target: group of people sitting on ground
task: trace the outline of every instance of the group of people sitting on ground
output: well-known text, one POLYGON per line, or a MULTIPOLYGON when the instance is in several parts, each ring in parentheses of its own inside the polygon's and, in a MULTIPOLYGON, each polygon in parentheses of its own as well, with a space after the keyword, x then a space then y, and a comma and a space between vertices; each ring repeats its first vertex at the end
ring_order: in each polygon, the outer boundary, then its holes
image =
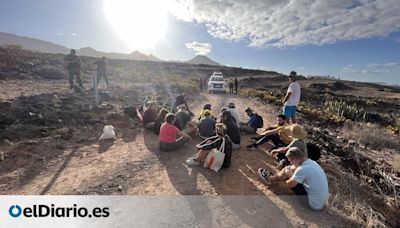
POLYGON ((159 106, 155 101, 147 101, 143 113, 143 124, 146 129, 152 130, 159 135, 159 141, 160 149, 167 152, 174 151, 184 146, 194 137, 199 136, 203 141, 196 145, 197 153, 185 161, 187 165, 199 165, 203 163, 210 152, 214 149, 222 148, 225 155, 224 161, 221 168, 229 167, 233 150, 240 148, 241 140, 241 131, 255 136, 251 138, 252 142, 245 147, 249 150, 258 149, 261 145, 267 143, 275 149, 270 150, 270 155, 277 159, 279 172, 275 174, 263 168, 258 169, 258 173, 261 179, 268 183, 279 181, 286 181, 287 186, 297 195, 308 195, 308 205, 315 210, 322 210, 328 195, 328 185, 325 173, 316 161, 318 160, 320 155, 319 150, 315 145, 306 143, 307 131, 300 125, 296 123, 289 125, 287 117, 281 114, 276 117, 277 123, 263 130, 260 134, 256 135, 257 130, 263 127, 263 118, 250 108, 245 109, 248 118, 248 122, 241 122, 240 114, 233 103, 229 103, 227 108, 223 108, 217 118, 213 112, 211 104, 205 104, 197 119, 189 109, 184 96, 180 95, 176 99, 171 111, 159 106))
POLYGON ((316 161, 320 158, 320 152, 318 147, 311 143, 306 143, 307 134, 306 130, 300 125, 296 123, 289 125, 285 115, 281 114, 277 116, 277 124, 267 128, 259 135, 251 138, 252 143, 245 147, 249 150, 253 150, 257 149, 263 144, 267 143, 275 149, 270 150, 270 155, 277 160, 279 172, 275 174, 263 168, 258 168, 259 177, 268 184, 272 182, 285 181, 288 187, 297 195, 307 195, 308 205, 315 210, 320 210, 323 208, 328 196, 328 189, 327 178, 325 173, 316 161))
POLYGON ((177 150, 185 145, 194 137, 198 137, 205 140, 197 145, 198 153, 193 157, 187 160, 188 165, 194 165, 199 164, 204 161, 205 156, 214 148, 220 148, 223 140, 224 144, 225 161, 222 168, 227 167, 230 162, 230 155, 232 151, 240 148, 241 137, 240 132, 240 126, 248 123, 240 123, 240 114, 236 109, 234 103, 229 103, 227 107, 221 110, 218 119, 213 112, 211 104, 205 104, 203 108, 200 112, 197 118, 190 110, 184 95, 178 95, 170 111, 164 107, 160 106, 158 102, 147 98, 144 104, 140 109, 141 113, 142 121, 144 128, 150 130, 159 135, 159 144, 162 151, 168 152, 177 150))

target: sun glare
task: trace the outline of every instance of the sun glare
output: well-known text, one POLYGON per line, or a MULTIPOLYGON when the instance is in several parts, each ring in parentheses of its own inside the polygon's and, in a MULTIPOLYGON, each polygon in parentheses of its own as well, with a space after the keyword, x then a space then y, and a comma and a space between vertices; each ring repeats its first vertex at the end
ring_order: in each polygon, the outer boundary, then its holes
POLYGON ((148 48, 153 46, 164 37, 167 25, 167 7, 165 3, 167 1, 159 0, 104 0, 104 9, 108 19, 115 30, 132 48, 148 48))

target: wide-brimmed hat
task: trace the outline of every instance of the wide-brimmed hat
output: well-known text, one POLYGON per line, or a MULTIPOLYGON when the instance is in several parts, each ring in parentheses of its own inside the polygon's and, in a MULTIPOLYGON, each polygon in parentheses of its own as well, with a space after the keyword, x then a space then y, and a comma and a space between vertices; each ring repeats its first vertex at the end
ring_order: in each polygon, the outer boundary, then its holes
POLYGON ((228 107, 231 108, 235 108, 235 104, 233 102, 229 102, 231 103, 228 103, 228 107))
POLYGON ((307 133, 305 129, 301 125, 297 124, 293 124, 284 128, 284 133, 287 135, 293 137, 291 138, 301 139, 305 139, 307 137, 307 133))
POLYGON ((247 107, 245 111, 246 112, 252 112, 253 110, 251 108, 247 107))

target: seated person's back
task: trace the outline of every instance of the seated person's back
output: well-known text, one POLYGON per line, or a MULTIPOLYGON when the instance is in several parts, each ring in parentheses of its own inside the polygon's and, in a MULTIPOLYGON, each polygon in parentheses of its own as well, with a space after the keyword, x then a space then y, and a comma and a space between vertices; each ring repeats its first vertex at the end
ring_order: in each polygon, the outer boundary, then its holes
POLYGON ((204 110, 204 113, 205 117, 200 120, 198 124, 199 132, 200 136, 204 138, 205 137, 209 137, 215 135, 215 121, 211 116, 211 112, 208 110, 204 110))
POLYGON ((184 106, 179 106, 178 111, 175 115, 176 119, 175 124, 174 124, 179 130, 183 130, 188 122, 191 120, 191 116, 188 112, 184 106))

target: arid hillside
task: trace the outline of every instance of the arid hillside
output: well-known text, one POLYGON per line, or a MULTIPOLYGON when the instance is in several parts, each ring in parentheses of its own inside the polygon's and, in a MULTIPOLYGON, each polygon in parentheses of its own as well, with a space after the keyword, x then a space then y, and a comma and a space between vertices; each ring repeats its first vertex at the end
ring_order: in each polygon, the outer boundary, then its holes
MULTIPOLYGON (((328 176, 330 196, 326 209, 322 212, 313 212, 305 209, 291 200, 283 183, 266 185, 258 178, 257 171, 261 166, 276 172, 276 162, 268 153, 270 148, 264 147, 257 151, 246 150, 245 146, 251 135, 242 135, 243 147, 232 154, 232 166, 217 173, 198 167, 188 167, 184 161, 196 152, 195 145, 201 141, 196 137, 184 148, 172 153, 161 152, 158 147, 158 136, 152 132, 145 130, 133 111, 141 105, 148 96, 152 96, 165 108, 169 109, 177 94, 184 93, 188 96, 190 109, 197 114, 206 103, 211 103, 216 114, 230 102, 234 101, 245 120, 244 109, 250 105, 264 118, 265 127, 275 123, 275 116, 281 112, 282 99, 289 83, 286 76, 273 72, 218 66, 123 60, 108 60, 110 87, 100 82, 99 89, 100 106, 95 107, 91 78, 95 71, 95 58, 81 56, 83 63, 82 76, 84 89, 70 90, 62 55, 37 53, 10 46, 0 48, 0 154, 0 194, 22 194, 143 195, 203 195, 207 196, 228 195, 262 196, 273 205, 274 216, 284 218, 286 226, 303 227, 355 227, 398 227, 400 220, 399 212, 400 206, 400 88, 367 83, 299 77, 302 88, 302 98, 298 109, 300 122, 307 130, 309 136, 307 140, 321 148, 322 156, 319 162, 328 176), (215 71, 221 71, 227 77, 239 77, 239 94, 208 94, 199 91, 199 77, 211 75, 215 71), (100 142, 98 139, 105 124, 111 124, 116 128, 117 140, 100 142)), ((230 212, 241 218, 241 225, 254 226, 254 221, 242 215, 255 215, 265 219, 264 212, 255 207, 250 212, 242 208, 232 206, 230 212)), ((214 208, 209 212, 229 213, 218 208, 214 208)))

